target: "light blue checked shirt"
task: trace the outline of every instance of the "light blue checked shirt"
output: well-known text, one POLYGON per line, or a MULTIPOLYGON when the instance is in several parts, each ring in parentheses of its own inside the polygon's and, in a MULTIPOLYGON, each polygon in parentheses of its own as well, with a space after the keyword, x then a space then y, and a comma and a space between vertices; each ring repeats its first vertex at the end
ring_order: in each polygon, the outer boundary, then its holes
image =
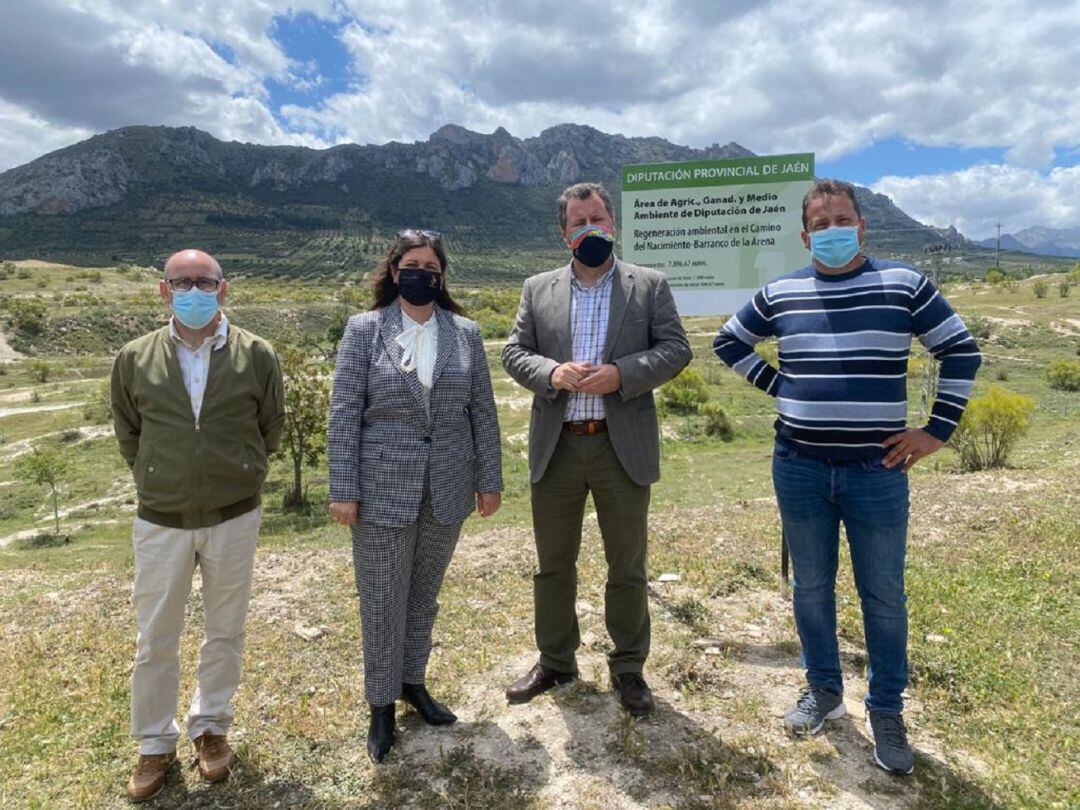
MULTIPOLYGON (((572 338, 572 362, 602 364, 610 311, 610 305, 613 280, 617 262, 613 262, 612 268, 592 287, 583 287, 571 269, 571 309, 570 314, 572 338)), ((602 396, 571 391, 563 421, 597 420, 606 418, 602 396)))

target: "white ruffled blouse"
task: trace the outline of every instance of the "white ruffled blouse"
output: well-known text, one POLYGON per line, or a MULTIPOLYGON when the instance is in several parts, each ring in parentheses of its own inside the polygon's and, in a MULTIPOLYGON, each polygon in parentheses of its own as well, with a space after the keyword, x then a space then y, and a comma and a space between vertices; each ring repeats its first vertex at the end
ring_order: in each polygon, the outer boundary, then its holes
POLYGON ((420 382, 427 389, 431 389, 434 365, 437 356, 438 340, 438 320, 434 311, 424 324, 417 323, 402 310, 402 332, 395 340, 403 349, 401 368, 407 372, 415 371, 420 382))

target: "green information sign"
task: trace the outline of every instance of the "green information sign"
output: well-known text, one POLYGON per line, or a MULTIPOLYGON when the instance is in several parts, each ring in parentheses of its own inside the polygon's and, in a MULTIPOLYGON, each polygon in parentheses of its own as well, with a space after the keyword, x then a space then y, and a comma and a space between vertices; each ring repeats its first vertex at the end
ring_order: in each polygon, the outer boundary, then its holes
POLYGON ((726 160, 622 166, 622 253, 626 260, 666 272, 682 314, 727 314, 735 311, 771 278, 809 263, 809 256, 801 240, 801 202, 814 177, 814 154, 802 153, 726 160))

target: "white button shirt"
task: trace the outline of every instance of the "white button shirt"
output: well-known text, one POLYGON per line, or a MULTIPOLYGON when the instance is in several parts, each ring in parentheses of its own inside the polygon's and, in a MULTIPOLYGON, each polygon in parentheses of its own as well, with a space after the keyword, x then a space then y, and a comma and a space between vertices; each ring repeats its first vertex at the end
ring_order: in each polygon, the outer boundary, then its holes
POLYGON ((169 334, 177 349, 177 355, 185 387, 189 395, 195 420, 198 423, 207 382, 211 352, 222 348, 227 340, 228 320, 222 311, 218 326, 213 335, 209 336, 197 349, 192 349, 179 335, 175 327, 175 316, 169 320, 169 334))

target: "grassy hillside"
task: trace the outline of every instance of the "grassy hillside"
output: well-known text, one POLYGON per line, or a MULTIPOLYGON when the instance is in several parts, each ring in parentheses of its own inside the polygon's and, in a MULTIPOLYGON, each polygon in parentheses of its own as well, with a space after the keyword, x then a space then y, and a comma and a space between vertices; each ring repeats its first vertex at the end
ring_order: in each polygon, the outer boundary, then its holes
MULTIPOLYGON (((1044 371, 1054 359, 1079 359, 1080 321, 1075 297, 1059 298, 1055 276, 1047 298, 1035 298, 1032 279, 1009 286, 947 284, 948 297, 979 332, 986 359, 976 393, 997 384, 1035 399, 1032 427, 1003 470, 963 474, 948 448, 913 469, 909 573, 912 679, 907 715, 919 763, 913 779, 895 779, 874 768, 861 724, 866 660, 857 601, 844 553, 839 600, 846 697, 851 717, 813 741, 795 742, 782 735, 778 722, 802 681, 790 604, 777 595, 779 527, 769 479, 772 403, 719 364, 708 349, 722 318, 688 318, 698 372, 735 424, 732 442, 707 437, 701 417, 665 417, 662 479, 652 495, 650 564, 654 646, 646 671, 660 704, 654 717, 633 723, 615 706, 604 671, 603 557, 594 520, 587 518, 579 597, 583 682, 521 707, 507 707, 501 690, 534 661, 530 581, 534 563, 525 458, 530 397, 503 374, 497 356, 518 290, 480 285, 462 275, 458 290, 486 327, 502 432, 507 490, 502 510, 490 521, 470 517, 442 594, 429 685, 462 719, 450 729, 430 729, 403 711, 401 742, 380 769, 368 764, 358 621, 347 536, 316 507, 309 514, 283 513, 279 505, 292 473, 285 459, 274 463, 266 490, 264 529, 256 566, 245 669, 233 735, 246 764, 225 786, 205 787, 187 766, 174 770, 159 807, 824 807, 1072 807, 1080 803, 1076 779, 1080 604, 1075 585, 1080 571, 1080 393, 1051 389, 1044 371)), ((127 732, 128 685, 135 633, 130 604, 133 486, 98 404, 112 354, 124 340, 162 320, 152 271, 21 264, 0 282, 0 313, 9 345, 34 356, 9 359, 0 372, 0 807, 123 807, 123 784, 135 757, 127 732), (72 466, 60 489, 61 524, 70 542, 54 546, 43 540, 53 515, 46 490, 17 479, 14 462, 34 447, 59 447, 72 466), (16 301, 42 301, 38 329, 30 309, 16 301)), ((367 295, 343 279, 233 279, 229 317, 272 338, 329 350, 327 329, 340 314, 362 307, 367 295)), ((182 706, 191 694, 202 607, 196 588, 183 641, 182 706)), ((312 502, 326 498, 326 470, 308 471, 312 502)), ((919 418, 918 373, 910 383, 911 419, 919 418)))

